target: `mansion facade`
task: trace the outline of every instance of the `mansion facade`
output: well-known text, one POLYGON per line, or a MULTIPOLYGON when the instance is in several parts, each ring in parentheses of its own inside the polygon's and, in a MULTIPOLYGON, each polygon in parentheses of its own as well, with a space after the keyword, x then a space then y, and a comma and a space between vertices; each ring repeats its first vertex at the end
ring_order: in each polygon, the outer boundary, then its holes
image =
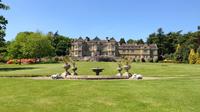
POLYGON ((141 58, 147 59, 148 58, 158 58, 158 49, 156 44, 146 45, 148 44, 125 44, 121 45, 113 38, 105 40, 101 40, 97 37, 92 40, 85 40, 81 38, 78 39, 73 41, 72 44, 70 52, 70 55, 73 57, 77 57, 81 58, 88 57, 102 56, 115 57, 124 57, 141 58))

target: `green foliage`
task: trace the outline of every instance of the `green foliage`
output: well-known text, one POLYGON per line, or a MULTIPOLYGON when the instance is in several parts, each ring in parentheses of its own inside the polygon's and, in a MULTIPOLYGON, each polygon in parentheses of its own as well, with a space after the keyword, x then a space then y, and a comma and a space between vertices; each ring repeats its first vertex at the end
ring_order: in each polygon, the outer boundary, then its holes
POLYGON ((172 54, 174 54, 174 60, 176 60, 178 62, 188 62, 189 55, 190 51, 190 49, 194 49, 194 51, 198 51, 197 50, 200 44, 200 31, 193 32, 189 32, 185 34, 181 34, 182 31, 175 32, 171 32, 167 34, 165 34, 161 27, 156 33, 152 33, 147 39, 147 43, 150 44, 157 44, 158 48, 159 61, 160 60, 161 60, 167 57, 165 57, 163 58, 163 55, 166 56, 172 54))
POLYGON ((12 41, 8 47, 7 50, 8 48, 8 55, 11 57, 9 58, 18 59, 23 58, 22 46, 16 41, 12 41))
POLYGON ((189 59, 189 63, 191 64, 195 64, 197 59, 194 49, 192 49, 190 50, 189 59))
MULTIPOLYGON (((4 38, 6 34, 5 32, 6 28, 7 23, 8 25, 8 20, 2 15, 0 15, 0 60, 3 60, 1 59, 5 57, 6 49, 6 42, 4 38)), ((0 11, 1 9, 4 10, 8 10, 9 8, 9 6, 5 4, 0 0, 0 11)))
POLYGON ((58 34, 58 33, 57 31, 54 35, 52 32, 49 32, 47 36, 48 36, 49 40, 51 41, 51 45, 54 47, 56 55, 59 56, 63 56, 68 55, 70 50, 71 44, 71 39, 68 37, 63 36, 58 34))
POLYGON ((196 64, 200 64, 200 58, 197 58, 196 64))
POLYGON ((196 58, 196 64, 200 64, 200 46, 197 50, 196 55, 197 60, 196 58))
POLYGON ((147 44, 157 44, 158 48, 158 54, 159 60, 162 60, 164 55, 169 54, 171 54, 175 52, 177 43, 179 42, 177 41, 180 36, 181 38, 181 31, 175 32, 171 32, 167 34, 165 34, 163 30, 161 29, 163 28, 159 28, 157 32, 158 33, 154 33, 150 35, 149 36, 147 39, 147 44))
POLYGON ((42 34, 37 32, 38 33, 30 32, 22 32, 17 35, 15 40, 11 42, 9 46, 8 47, 8 54, 13 58, 40 58, 48 56, 54 56, 54 48, 52 47, 50 42, 46 36, 42 34))
POLYGON ((127 44, 144 44, 145 42, 144 43, 143 39, 136 40, 130 39, 127 41, 127 44))
POLYGON ((132 44, 136 43, 136 41, 132 39, 129 39, 127 42, 127 44, 132 44))

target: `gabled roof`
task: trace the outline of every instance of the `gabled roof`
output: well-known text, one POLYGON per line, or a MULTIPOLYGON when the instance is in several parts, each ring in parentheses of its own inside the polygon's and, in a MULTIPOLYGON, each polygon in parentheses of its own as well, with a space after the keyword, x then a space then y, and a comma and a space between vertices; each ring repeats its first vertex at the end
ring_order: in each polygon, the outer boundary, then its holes
POLYGON ((111 39, 110 37, 110 41, 116 41, 113 36, 111 39))
POLYGON ((101 40, 97 37, 96 37, 92 40, 95 41, 99 41, 101 40))

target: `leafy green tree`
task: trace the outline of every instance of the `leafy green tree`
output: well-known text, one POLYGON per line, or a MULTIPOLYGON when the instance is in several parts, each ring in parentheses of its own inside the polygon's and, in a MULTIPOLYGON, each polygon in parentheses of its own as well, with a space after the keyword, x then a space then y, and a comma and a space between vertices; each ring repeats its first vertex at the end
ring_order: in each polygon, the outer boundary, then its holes
POLYGON ((129 39, 127 42, 127 44, 132 44, 136 43, 136 41, 132 39, 129 39))
POLYGON ((157 32, 158 33, 154 33, 150 34, 148 38, 147 39, 147 44, 157 44, 158 48, 159 61, 160 59, 161 61, 164 57, 163 56, 167 54, 169 55, 175 53, 177 44, 178 44, 178 40, 181 36, 182 38, 182 36, 181 32, 183 31, 173 32, 171 32, 167 34, 165 34, 163 30, 161 29, 163 28, 159 28, 157 32))
POLYGON ((140 39, 135 42, 138 44, 144 44, 145 42, 144 43, 143 39, 140 39))
MULTIPOLYGON (((8 22, 4 16, 2 15, 0 15, 0 59, 2 56, 3 58, 6 51, 6 42, 4 38, 6 34, 5 32, 6 28, 6 26, 8 23, 8 22)), ((9 6, 5 4, 0 0, 0 11, 1 9, 4 10, 8 10, 9 8, 9 6)))
POLYGON ((47 36, 37 32, 36 33, 32 32, 20 32, 22 33, 18 33, 18 34, 13 42, 12 41, 8 47, 8 51, 9 55, 13 58, 21 59, 22 58, 40 58, 48 56, 53 56, 54 54, 54 49, 51 45, 51 43, 47 36))
POLYGON ((49 32, 47 36, 48 36, 49 40, 51 41, 51 45, 54 47, 56 55, 59 56, 63 56, 68 55, 70 50, 71 45, 71 41, 73 41, 69 38, 58 34, 58 33, 57 31, 54 35, 52 32, 49 32))
POLYGON ((7 49, 8 53, 8 56, 13 59, 19 59, 20 60, 19 64, 21 64, 21 60, 23 57, 22 46, 20 45, 21 44, 16 41, 12 41, 9 45, 7 49))
POLYGON ((165 39, 165 35, 163 30, 164 29, 160 28, 157 30, 157 33, 150 34, 148 39, 147 40, 147 44, 157 44, 158 48, 158 59, 161 60, 162 60, 165 53, 165 47, 164 43, 165 39))
POLYGON ((51 45, 51 43, 45 35, 38 33, 34 33, 30 35, 29 40, 29 44, 25 46, 27 47, 24 47, 29 49, 25 49, 27 50, 25 51, 30 53, 30 57, 33 58, 40 58, 48 56, 54 56, 54 49, 51 45))
POLYGON ((132 43, 139 44, 144 44, 145 42, 144 43, 143 39, 136 40, 130 39, 126 42, 129 44, 134 44, 132 43))

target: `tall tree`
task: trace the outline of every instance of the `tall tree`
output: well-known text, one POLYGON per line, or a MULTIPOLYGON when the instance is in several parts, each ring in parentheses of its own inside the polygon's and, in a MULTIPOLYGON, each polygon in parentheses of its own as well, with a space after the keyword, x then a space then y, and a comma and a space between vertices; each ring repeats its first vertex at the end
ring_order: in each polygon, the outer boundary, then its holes
MULTIPOLYGON (((8 23, 8 22, 4 16, 2 15, 0 15, 0 54, 3 52, 5 52, 5 43, 6 45, 5 41, 4 36, 5 38, 6 32, 5 34, 6 26, 8 23)), ((4 10, 8 10, 9 8, 9 6, 5 4, 0 0, 0 9, 4 10)))
POLYGON ((127 40, 127 44, 132 44, 136 43, 136 41, 132 39, 128 39, 130 40, 127 40))
POLYGON ((32 32, 20 32, 22 33, 18 33, 18 34, 13 42, 12 41, 8 47, 8 54, 13 58, 18 58, 16 59, 25 58, 41 58, 47 56, 53 56, 54 54, 54 49, 51 45, 50 40, 48 40, 47 36, 37 32, 36 33, 32 32))
POLYGON ((143 39, 140 39, 135 42, 138 44, 144 44, 144 43, 143 39))
POLYGON ((69 38, 62 35, 58 34, 58 30, 54 35, 52 32, 49 32, 47 36, 48 36, 49 40, 51 41, 51 45, 54 47, 56 55, 58 56, 62 56, 70 54, 69 53, 69 52, 71 45, 71 41, 73 41, 69 38))

